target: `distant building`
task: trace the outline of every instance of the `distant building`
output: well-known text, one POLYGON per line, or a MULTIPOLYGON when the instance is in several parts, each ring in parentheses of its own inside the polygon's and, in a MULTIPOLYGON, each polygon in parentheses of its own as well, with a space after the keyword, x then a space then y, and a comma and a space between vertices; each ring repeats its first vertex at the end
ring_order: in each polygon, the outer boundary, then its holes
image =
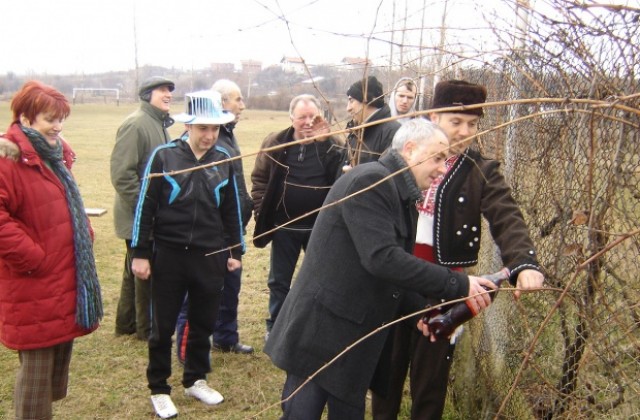
POLYGON ((306 69, 304 60, 300 57, 283 57, 280 62, 280 66, 284 72, 289 73, 294 73, 302 75, 306 73, 306 69))
POLYGON ((262 63, 261 61, 251 60, 242 60, 241 63, 241 71, 246 74, 255 74, 259 73, 262 69, 262 63))
POLYGON ((355 57, 344 57, 341 62, 342 68, 345 70, 361 70, 366 67, 370 67, 374 64, 367 58, 355 57))
POLYGON ((235 71, 235 67, 233 63, 212 63, 210 66, 211 70, 216 73, 232 73, 235 71))

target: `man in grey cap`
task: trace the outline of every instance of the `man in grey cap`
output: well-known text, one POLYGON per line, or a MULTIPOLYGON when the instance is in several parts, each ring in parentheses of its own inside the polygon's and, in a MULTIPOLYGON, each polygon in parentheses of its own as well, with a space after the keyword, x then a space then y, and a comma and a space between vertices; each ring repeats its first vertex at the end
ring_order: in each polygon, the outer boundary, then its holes
POLYGON ((110 165, 111 171, 111 181, 116 191, 114 210, 114 220, 116 235, 125 241, 127 252, 126 252, 120 296, 117 309, 115 331, 116 335, 136 334, 137 338, 147 341, 150 331, 150 319, 149 282, 135 278, 131 270, 131 253, 130 247, 134 214, 140 191, 141 179, 151 152, 157 147, 170 141, 167 129, 173 122, 169 115, 170 105, 175 84, 170 80, 159 76, 153 76, 142 83, 138 91, 141 102, 140 107, 126 118, 117 131, 116 141, 111 157, 110 165))

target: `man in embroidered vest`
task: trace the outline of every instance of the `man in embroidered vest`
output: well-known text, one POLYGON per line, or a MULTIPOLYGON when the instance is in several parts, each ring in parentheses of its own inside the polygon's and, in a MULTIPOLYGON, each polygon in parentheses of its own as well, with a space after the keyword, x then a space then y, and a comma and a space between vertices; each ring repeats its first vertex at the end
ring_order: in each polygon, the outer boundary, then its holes
MULTIPOLYGON (((438 108, 483 104, 487 95, 486 87, 459 80, 451 80, 437 83, 429 118, 447 133, 451 146, 451 155, 446 161, 447 173, 437 179, 423 193, 423 198, 418 206, 419 215, 414 255, 425 260, 457 270, 477 264, 481 235, 481 215, 489 222, 492 237, 500 249, 503 263, 510 271, 510 282, 521 289, 540 288, 544 279, 527 226, 506 182, 499 170, 499 162, 483 157, 472 143, 483 111, 482 107, 439 113, 438 108)), ((449 339, 436 340, 434 336, 424 336, 415 327, 415 321, 394 326, 393 340, 392 365, 388 392, 374 393, 371 401, 374 420, 397 419, 407 371, 410 365, 410 382, 412 401, 411 416, 412 420, 436 420, 442 418, 447 390, 449 371, 453 358, 456 338, 462 327, 449 339)))

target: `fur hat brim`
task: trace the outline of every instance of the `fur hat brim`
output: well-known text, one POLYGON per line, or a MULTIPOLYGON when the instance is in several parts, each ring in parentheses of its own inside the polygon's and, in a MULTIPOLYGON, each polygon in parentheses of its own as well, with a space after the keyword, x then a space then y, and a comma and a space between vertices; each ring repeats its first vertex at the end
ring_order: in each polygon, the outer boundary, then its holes
MULTIPOLYGON (((484 103, 487 97, 487 89, 483 86, 460 80, 441 81, 435 86, 434 95, 431 108, 434 109, 468 105, 474 105, 484 103)), ((455 111, 452 112, 483 116, 483 109, 479 107, 474 109, 455 111)))

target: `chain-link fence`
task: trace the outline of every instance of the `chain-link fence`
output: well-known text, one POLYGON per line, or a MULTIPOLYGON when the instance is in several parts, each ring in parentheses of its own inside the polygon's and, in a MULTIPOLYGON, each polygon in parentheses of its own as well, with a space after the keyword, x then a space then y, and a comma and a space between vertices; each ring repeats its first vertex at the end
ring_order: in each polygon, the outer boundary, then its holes
MULTIPOLYGON (((494 50, 453 54, 456 46, 419 47, 430 56, 428 69, 407 64, 398 69, 367 68, 365 74, 377 73, 390 86, 399 74, 410 74, 424 86, 433 86, 438 80, 463 79, 486 86, 489 94, 478 145, 486 156, 498 159, 529 226, 547 280, 544 290, 526 293, 517 302, 507 290, 500 293, 492 306, 469 325, 458 343, 450 378, 449 401, 445 415, 457 419, 624 419, 640 417, 640 286, 636 278, 640 269, 640 61, 640 7, 557 0, 538 1, 532 9, 527 0, 520 0, 515 11, 518 18, 515 26, 496 21, 494 37, 498 45, 494 50)), ((494 272, 501 266, 500 257, 486 226, 480 264, 469 271, 480 274, 494 272)), ((429 107, 432 88, 423 89, 423 110, 429 107)), ((344 111, 337 118, 339 129, 344 121, 344 111)), ((333 109, 342 109, 342 104, 331 103, 333 109)), ((320 88, 317 95, 327 100, 320 88)))
MULTIPOLYGON (((549 1, 553 16, 528 10, 528 32, 518 49, 511 48, 500 64, 487 64, 482 71, 458 71, 451 75, 488 86, 490 100, 507 102, 488 109, 482 127, 489 130, 480 139, 487 155, 503 160, 503 168, 527 221, 545 271, 548 290, 527 294, 516 303, 510 293, 502 293, 484 315, 471 323, 459 345, 452 371, 450 391, 456 418, 477 418, 547 419, 640 418, 640 287, 637 278, 640 268, 640 78, 640 41, 639 30, 640 11, 637 7, 580 5, 565 1, 549 1)), ((489 239, 483 246, 484 257, 476 272, 493 272, 501 262, 489 239)))
MULTIPOLYGON (((489 96, 478 144, 485 155, 499 160, 527 222, 546 276, 546 289, 525 294, 516 302, 512 293, 501 291, 493 305, 479 318, 471 321, 459 342, 450 379, 449 405, 444 415, 457 419, 624 419, 640 417, 640 286, 636 278, 640 269, 640 63, 640 7, 557 0, 538 1, 533 9, 526 0, 519 0, 515 11, 518 18, 515 25, 495 20, 494 37, 498 45, 494 50, 453 54, 456 46, 421 47, 421 52, 430 56, 428 69, 405 64, 401 73, 409 73, 424 86, 433 86, 438 80, 463 79, 486 86, 489 96)), ((481 262, 471 273, 495 272, 502 263, 485 225, 481 262)), ((368 68, 365 74, 376 73, 391 86, 397 78, 398 69, 368 68)), ((428 108, 433 89, 424 88, 422 109, 428 108)))

